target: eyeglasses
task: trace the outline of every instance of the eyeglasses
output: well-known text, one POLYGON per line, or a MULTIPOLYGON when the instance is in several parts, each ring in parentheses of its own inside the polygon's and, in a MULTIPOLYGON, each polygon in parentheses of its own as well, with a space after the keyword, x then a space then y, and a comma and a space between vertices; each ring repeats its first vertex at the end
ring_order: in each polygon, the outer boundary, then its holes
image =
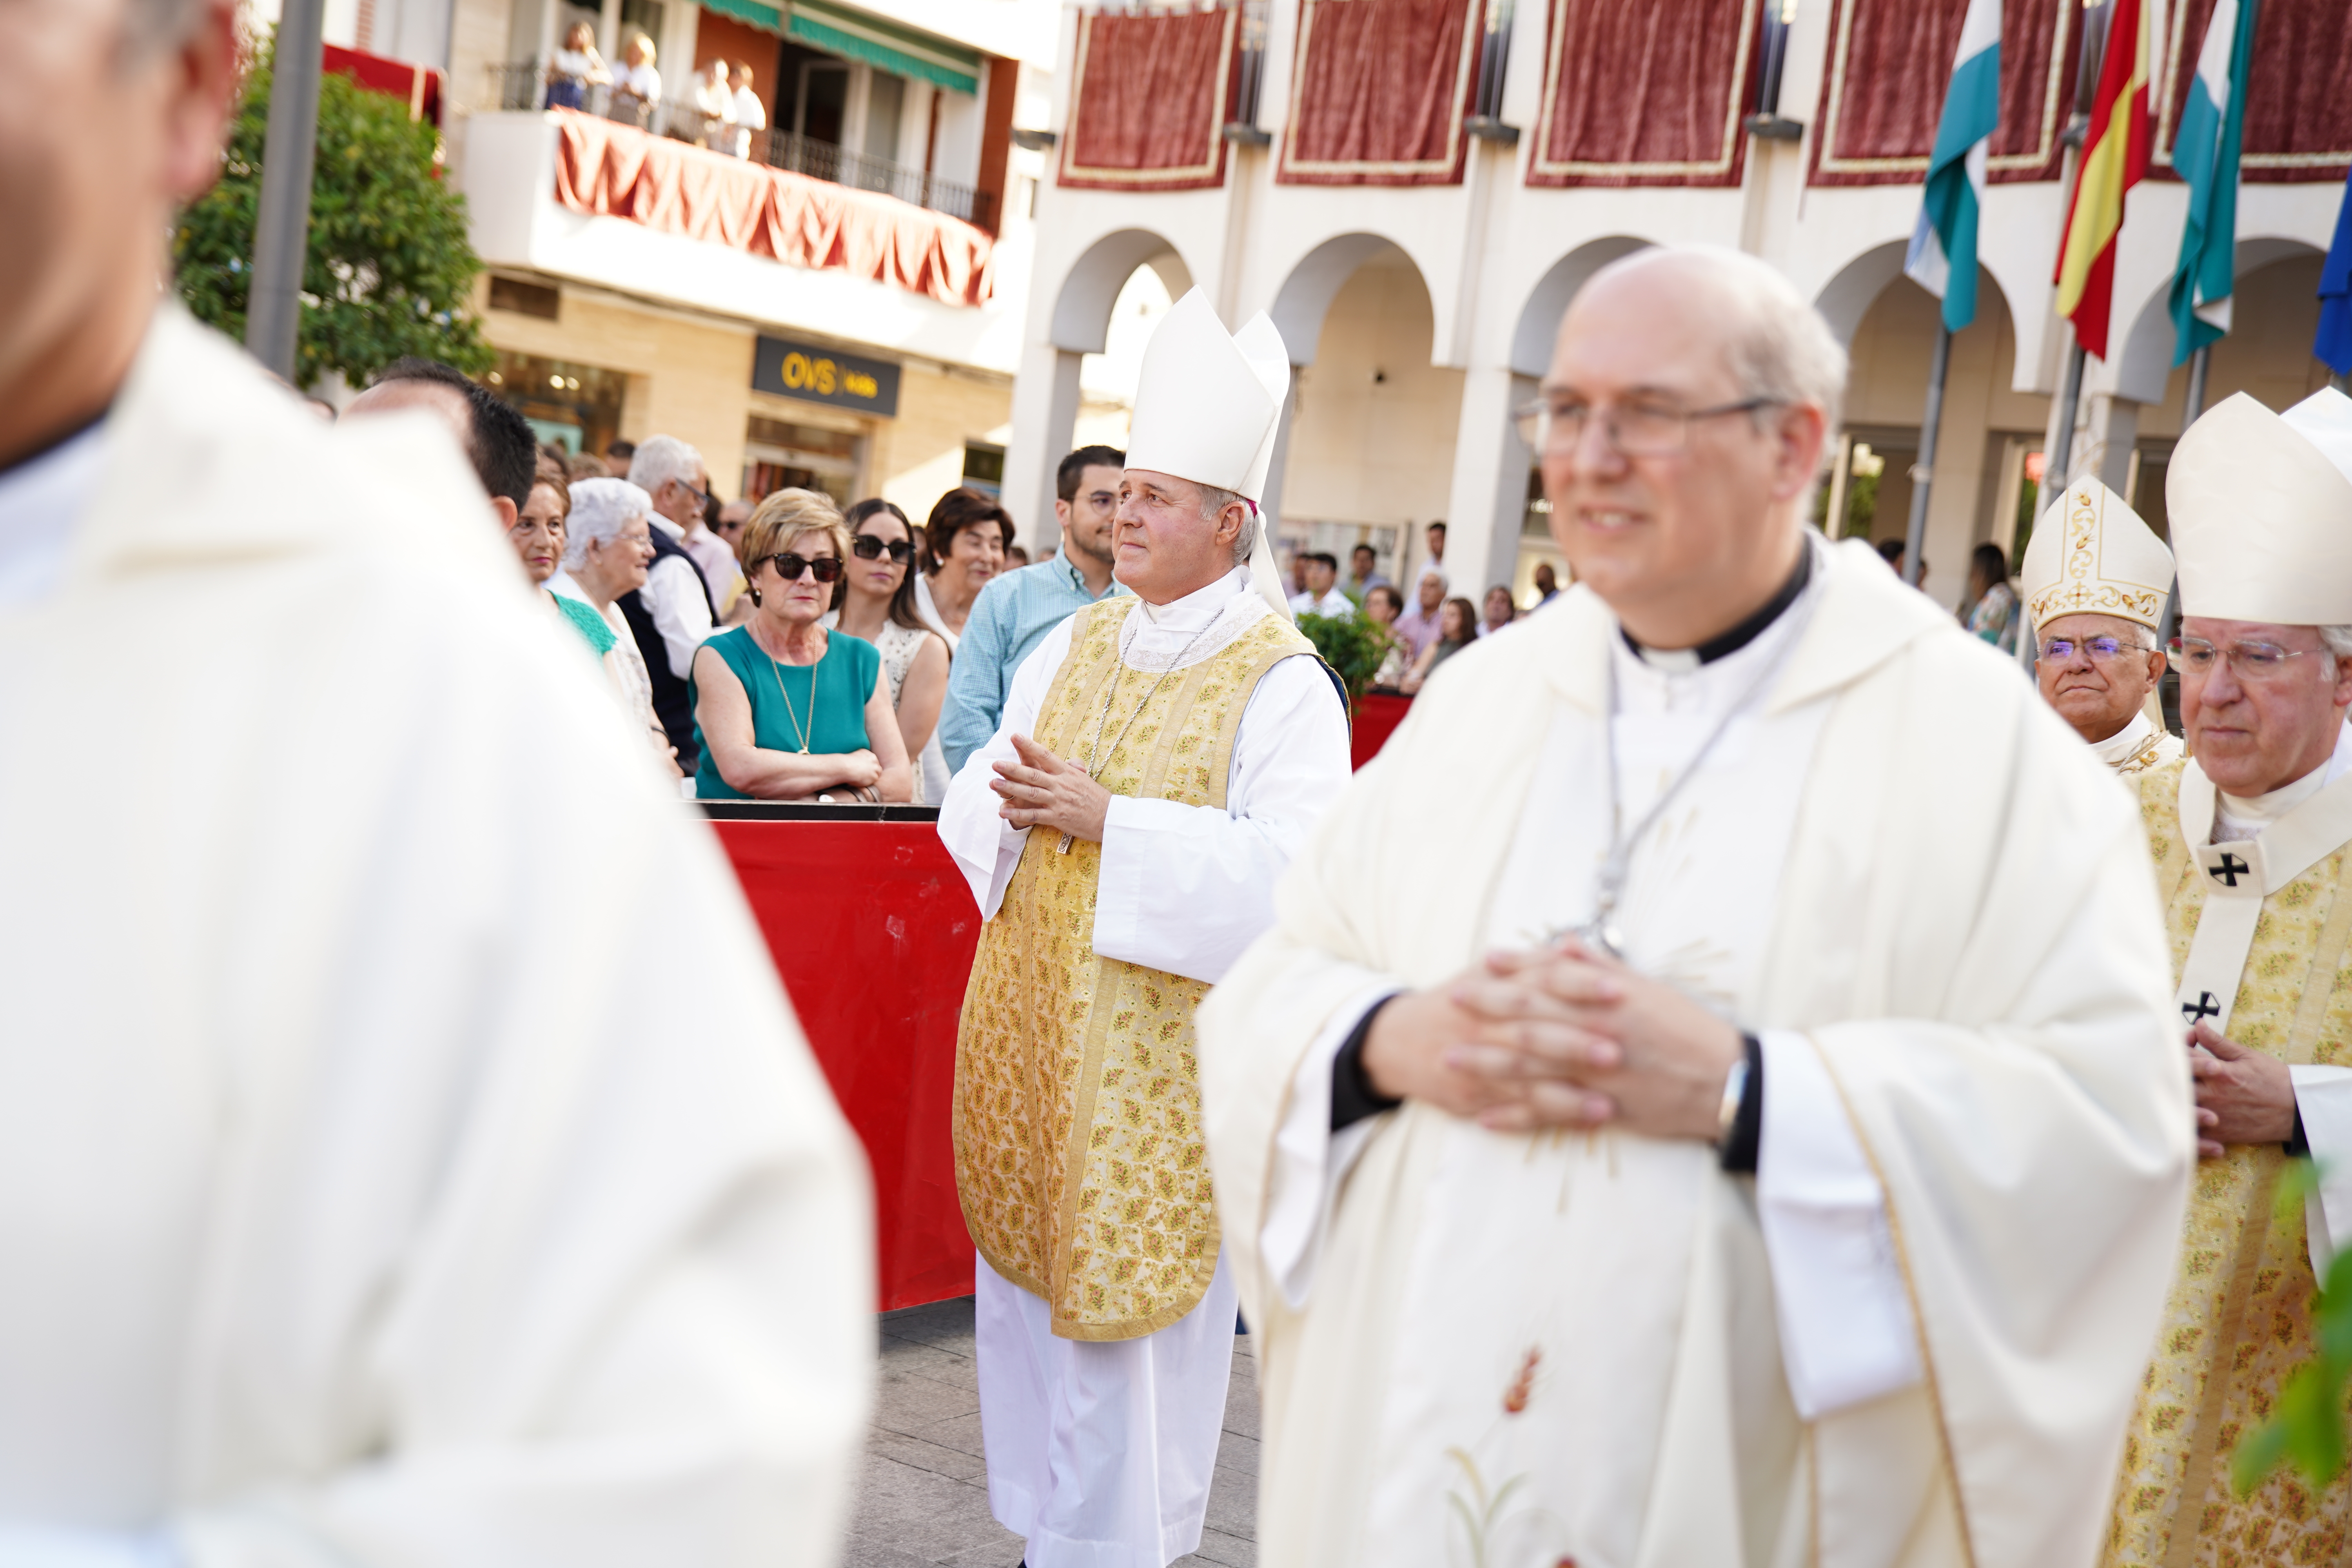
POLYGON ((2130 656, 2141 656, 2155 651, 2152 646, 2146 647, 2110 636, 2098 636, 2087 638, 2053 637, 2042 644, 2039 656, 2044 661, 2062 662, 2072 658, 2078 650, 2098 663, 2105 663, 2130 656))
POLYGON ((2184 671, 2200 676, 2210 672, 2218 659, 2226 658, 2233 672, 2242 678, 2258 678, 2276 674, 2289 658, 2328 653, 2326 649, 2289 649, 2273 644, 2252 641, 2236 643, 2224 649, 2202 638, 2175 637, 2169 647, 2184 671))
POLYGON ((913 547, 910 542, 902 540, 886 542, 878 537, 860 533, 854 538, 852 543, 853 553, 860 559, 870 560, 879 559, 886 552, 893 562, 904 564, 912 559, 913 547))
POLYGON ((716 525, 716 531, 724 534, 739 534, 745 525, 747 520, 738 519, 734 520, 723 520, 716 525))
POLYGON ((793 583, 800 580, 804 572, 814 574, 816 583, 826 584, 834 584, 841 577, 845 564, 838 557, 804 558, 793 552, 779 552, 753 563, 754 575, 761 563, 772 563, 784 582, 793 583))
POLYGON ((1684 410, 1643 400, 1601 405, 1580 401, 1538 399, 1518 409, 1512 416, 1521 439, 1536 453, 1573 450, 1581 441, 1587 423, 1597 409, 1609 443, 1627 457, 1671 456, 1685 449, 1692 423, 1779 405, 1780 399, 1758 397, 1697 410, 1684 410))

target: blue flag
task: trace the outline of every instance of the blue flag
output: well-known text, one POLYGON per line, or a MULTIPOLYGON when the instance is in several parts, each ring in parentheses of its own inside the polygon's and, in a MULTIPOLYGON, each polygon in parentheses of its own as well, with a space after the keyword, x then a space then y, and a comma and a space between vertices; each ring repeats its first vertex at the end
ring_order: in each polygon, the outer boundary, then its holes
POLYGON ((2352 374, 2352 174, 2347 174, 2347 187, 2330 248, 2324 264, 2319 289, 2321 310, 2313 353, 2340 375, 2352 374))

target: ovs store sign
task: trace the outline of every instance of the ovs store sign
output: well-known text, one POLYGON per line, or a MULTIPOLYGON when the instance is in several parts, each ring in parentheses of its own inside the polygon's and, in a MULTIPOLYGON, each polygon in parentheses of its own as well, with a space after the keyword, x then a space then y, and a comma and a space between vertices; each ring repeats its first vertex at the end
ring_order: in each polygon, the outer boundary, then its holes
POLYGON ((895 416, 899 390, 899 365, 761 335, 757 340, 751 384, 754 390, 887 417, 895 416))

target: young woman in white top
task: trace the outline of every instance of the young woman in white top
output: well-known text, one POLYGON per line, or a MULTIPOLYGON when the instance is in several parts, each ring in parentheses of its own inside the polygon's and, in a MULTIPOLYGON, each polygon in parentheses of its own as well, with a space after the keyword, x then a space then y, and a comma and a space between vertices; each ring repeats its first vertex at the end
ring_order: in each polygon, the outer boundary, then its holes
POLYGON ((918 618, 915 601, 915 531, 904 513, 887 500, 870 499, 851 506, 844 520, 852 533, 852 554, 825 624, 873 644, 878 650, 906 749, 917 758, 916 804, 938 805, 942 801, 950 778, 937 729, 948 681, 950 657, 946 643, 918 618))
POLYGON ((661 79, 655 66, 657 52, 651 38, 640 32, 632 37, 625 53, 625 68, 614 76, 613 117, 643 126, 649 121, 651 107, 660 102, 661 79))
POLYGON ((587 89, 592 86, 610 86, 614 77, 595 47, 593 27, 582 21, 569 29, 563 48, 555 54, 548 68, 545 108, 584 108, 587 89))

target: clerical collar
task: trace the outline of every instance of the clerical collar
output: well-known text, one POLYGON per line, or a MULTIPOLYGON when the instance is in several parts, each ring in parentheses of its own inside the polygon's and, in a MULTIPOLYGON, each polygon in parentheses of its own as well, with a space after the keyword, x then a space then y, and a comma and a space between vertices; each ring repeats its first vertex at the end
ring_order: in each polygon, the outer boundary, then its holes
POLYGON ((2239 841, 2255 837, 2285 815, 2352 770, 2352 723, 2340 724, 2336 747, 2328 761, 2299 779, 2257 797, 2237 797, 2217 791, 2214 843, 2239 841))
POLYGON ((1237 567, 1205 586, 1160 606, 1139 600, 1140 608, 1156 631, 1192 631, 1212 619, 1236 593, 1249 589, 1248 573, 1246 567, 1237 567))
POLYGON ((0 605, 29 604, 48 595, 63 577, 70 536, 98 483, 103 462, 103 418, 83 426, 39 452, 0 471, 0 605))
POLYGON ((2135 709, 2129 721, 2113 736, 2093 744, 2095 754, 2104 763, 2113 765, 2125 760, 2153 732, 2153 727, 2144 709, 2135 709))
POLYGON ((1774 596, 1749 616, 1724 633, 1693 647, 1681 649, 1652 649, 1639 643, 1621 624, 1621 634, 1629 649, 1651 668, 1668 674, 1685 674, 1740 650, 1750 644, 1791 607, 1808 585, 1813 570, 1813 552, 1810 541, 1805 541, 1795 568, 1774 596))

